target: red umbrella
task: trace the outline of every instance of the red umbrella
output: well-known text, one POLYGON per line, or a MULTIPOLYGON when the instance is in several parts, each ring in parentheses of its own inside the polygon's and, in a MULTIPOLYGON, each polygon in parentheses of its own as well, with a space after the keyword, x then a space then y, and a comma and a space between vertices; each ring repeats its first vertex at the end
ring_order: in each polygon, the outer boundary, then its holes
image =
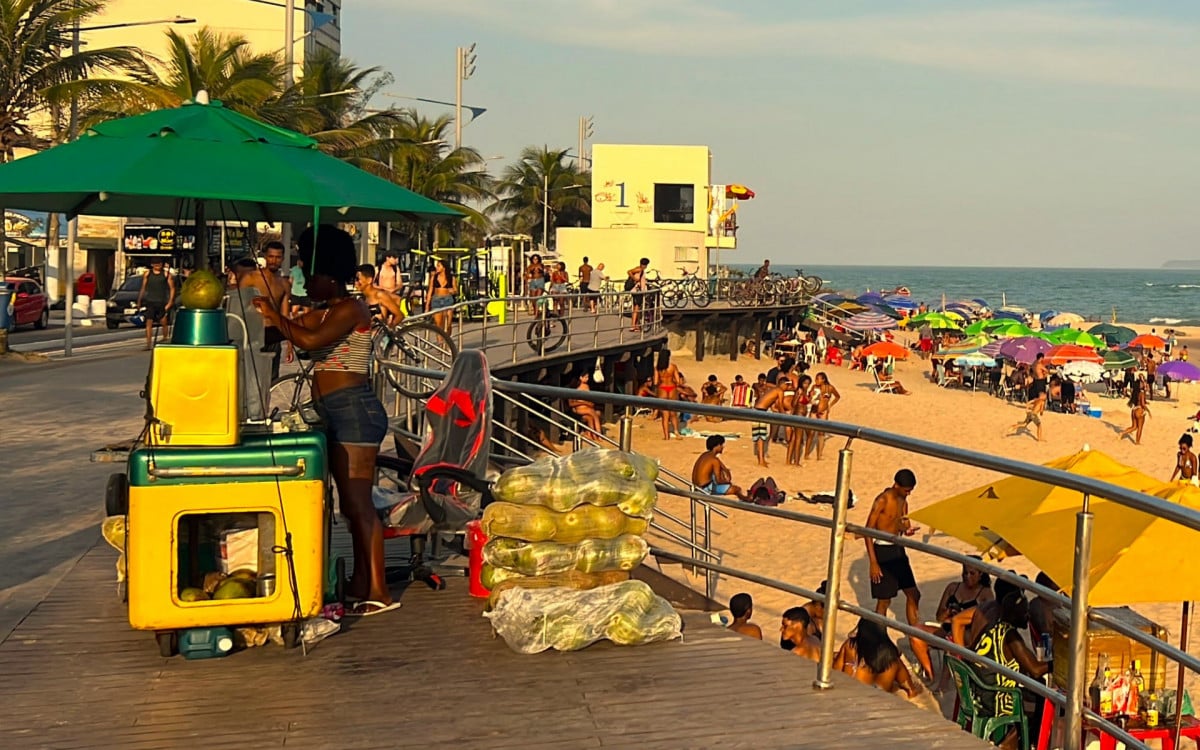
POLYGON ((1127 348, 1160 349, 1165 348, 1166 342, 1161 338, 1152 334, 1143 334, 1137 336, 1128 343, 1127 348))
POLYGON ((1062 344, 1052 347, 1045 355, 1045 361, 1053 365, 1061 365, 1071 362, 1083 361, 1103 364, 1104 358, 1093 349, 1075 344, 1062 344))
POLYGON ((744 200, 754 199, 755 193, 746 186, 735 184, 726 185, 726 198, 744 200))
POLYGON ((909 351, 907 348, 893 342, 887 341, 882 341, 867 346, 863 351, 864 356, 874 356, 878 358, 885 358, 889 356, 900 359, 907 358, 909 351))

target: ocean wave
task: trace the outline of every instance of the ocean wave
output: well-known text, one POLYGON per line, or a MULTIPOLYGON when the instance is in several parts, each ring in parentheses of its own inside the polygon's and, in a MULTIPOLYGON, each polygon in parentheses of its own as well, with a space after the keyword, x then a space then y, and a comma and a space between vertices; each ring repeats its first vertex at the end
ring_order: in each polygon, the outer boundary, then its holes
POLYGON ((1180 289, 1185 289, 1200 288, 1200 284, 1177 284, 1173 287, 1180 289))
POLYGON ((1151 324, 1177 326, 1181 325, 1186 326, 1200 326, 1200 319, 1189 319, 1158 317, 1152 317, 1147 321, 1151 324))
POLYGON ((1144 286, 1149 287, 1164 287, 1174 289, 1200 289, 1200 284, 1186 284, 1188 283, 1179 284, 1163 283, 1161 284, 1153 282, 1143 282, 1144 286))

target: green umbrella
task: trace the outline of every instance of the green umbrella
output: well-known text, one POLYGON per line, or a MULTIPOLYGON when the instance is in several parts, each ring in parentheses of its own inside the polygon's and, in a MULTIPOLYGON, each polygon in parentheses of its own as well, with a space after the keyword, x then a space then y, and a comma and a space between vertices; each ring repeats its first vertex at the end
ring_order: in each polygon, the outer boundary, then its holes
POLYGON ((1115 347, 1124 346, 1134 339, 1138 333, 1132 329, 1127 327, 1101 323, 1090 328, 1088 332, 1105 340, 1106 344, 1110 347, 1115 347))
POLYGON ((102 216, 187 217, 201 203, 208 219, 334 223, 372 220, 435 219, 462 218, 461 213, 321 152, 312 138, 245 117, 216 103, 193 103, 97 125, 76 141, 0 166, 0 205, 26 209, 102 216))
POLYGON ((1064 344, 1069 343, 1099 349, 1107 347, 1106 341, 1098 336, 1078 329, 1068 328, 1063 328, 1051 332, 1049 334, 1056 343, 1064 344))
POLYGON ((969 335, 974 335, 986 332, 988 327, 987 324, 991 321, 981 320, 977 320, 968 325, 963 332, 969 335))
POLYGON ((1035 335, 1035 332, 1023 323, 1009 319, 1001 319, 995 322, 988 329, 988 333, 999 338, 1015 338, 1035 335))
POLYGON ((910 328, 927 324, 933 329, 957 331, 961 329, 956 319, 943 313, 934 311, 925 313, 909 318, 907 322, 908 327, 910 328))
POLYGON ((1125 350, 1111 350, 1104 353, 1104 360, 1103 367, 1107 370, 1122 370, 1131 367, 1137 366, 1137 360, 1125 350))

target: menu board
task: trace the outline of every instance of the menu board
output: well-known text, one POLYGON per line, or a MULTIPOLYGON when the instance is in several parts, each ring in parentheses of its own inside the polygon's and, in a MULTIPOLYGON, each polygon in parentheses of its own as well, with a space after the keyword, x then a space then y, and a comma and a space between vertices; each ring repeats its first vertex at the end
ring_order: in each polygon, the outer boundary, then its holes
POLYGON ((124 232, 123 247, 126 253, 136 255, 159 254, 169 255, 179 251, 192 251, 195 246, 196 237, 194 228, 189 226, 179 227, 171 227, 156 225, 127 225, 124 232))

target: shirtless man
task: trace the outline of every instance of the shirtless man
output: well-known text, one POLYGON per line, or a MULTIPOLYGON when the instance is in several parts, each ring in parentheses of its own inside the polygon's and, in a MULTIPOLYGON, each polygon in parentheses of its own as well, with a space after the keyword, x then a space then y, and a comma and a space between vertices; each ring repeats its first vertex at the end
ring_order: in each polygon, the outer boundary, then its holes
POLYGON ((375 279, 376 285, 385 291, 397 294, 401 293, 402 279, 399 267, 399 252, 392 250, 385 251, 383 262, 375 279))
POLYGON ((731 473, 721 460, 719 455, 724 451, 725 439, 722 435, 711 435, 706 442, 706 451, 700 455, 694 465, 692 473, 692 484, 702 491, 712 495, 733 495, 744 501, 748 498, 741 488, 731 483, 731 473))
MULTIPOLYGON (((865 541, 869 564, 872 596, 876 599, 875 611, 884 616, 897 592, 902 590, 906 598, 906 617, 910 625, 918 625, 920 594, 904 547, 866 537, 865 541)), ((917 484, 914 473, 908 469, 901 469, 895 474, 893 486, 880 493, 874 501, 865 527, 893 534, 914 535, 920 528, 911 525, 908 516, 908 498, 917 484)))
POLYGON ((747 593, 740 593, 731 598, 730 605, 730 611, 734 618, 728 629, 745 636, 763 640, 761 628, 749 621, 753 615, 753 601, 751 595, 747 593))
POLYGON ((807 610, 803 607, 798 606, 789 609, 782 614, 780 637, 781 646, 785 647, 790 644, 792 653, 814 661, 819 661, 822 642, 813 635, 811 618, 807 610))
POLYGON ((1014 435, 1022 429, 1027 429, 1031 423, 1035 425, 1036 430, 1035 439, 1040 442, 1043 436, 1041 418, 1045 411, 1048 396, 1045 388, 1036 393, 1026 405, 1026 415, 1024 421, 1013 424, 1005 433, 1005 437, 1014 435))
POLYGON ((1039 393, 1046 393, 1048 390, 1048 383, 1049 371, 1044 359, 1044 353, 1038 353, 1033 366, 1032 380, 1030 391, 1030 397, 1032 401, 1039 393))
MULTIPOLYGON (((784 396, 784 388, 777 384, 764 383, 765 376, 760 376, 760 382, 755 386, 766 386, 755 389, 763 394, 755 400, 754 409, 761 411, 770 411, 781 412, 784 396)), ((768 467, 766 460, 768 454, 770 427, 766 422, 753 421, 751 425, 751 435, 756 458, 760 467, 768 467)), ((780 375, 780 381, 787 379, 780 375)))
POLYGON ((355 288, 359 291, 371 310, 374 317, 381 320, 390 327, 394 326, 404 319, 399 296, 375 284, 377 275, 374 267, 370 264, 362 264, 357 269, 355 284, 355 288))
MULTIPOLYGON (((264 254, 265 266, 254 273, 240 275, 238 279, 239 288, 254 288, 269 301, 272 308, 278 311, 285 318, 289 317, 291 310, 290 292, 291 286, 289 281, 285 281, 281 274, 284 257, 284 247, 281 242, 271 241, 266 246, 264 254)), ((265 344, 263 351, 272 352, 272 379, 278 378, 282 348, 283 335, 278 328, 268 325, 265 330, 265 344)))
POLYGON ((580 294, 585 293, 589 286, 593 269, 589 262, 588 256, 584 256, 581 265, 578 270, 578 279, 577 290, 580 294))

